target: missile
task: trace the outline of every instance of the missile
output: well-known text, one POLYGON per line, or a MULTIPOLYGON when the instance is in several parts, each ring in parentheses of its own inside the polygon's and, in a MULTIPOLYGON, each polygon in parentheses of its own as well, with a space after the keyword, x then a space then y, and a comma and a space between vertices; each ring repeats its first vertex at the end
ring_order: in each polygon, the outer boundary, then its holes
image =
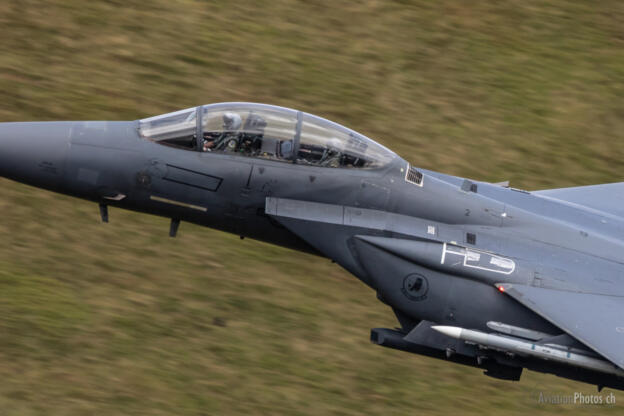
POLYGON ((624 377, 624 371, 607 361, 580 353, 568 350, 563 346, 544 345, 533 343, 523 339, 450 326, 431 326, 431 328, 439 332, 452 338, 461 340, 481 346, 486 348, 519 355, 557 362, 563 364, 579 367, 590 370, 614 375, 624 377))

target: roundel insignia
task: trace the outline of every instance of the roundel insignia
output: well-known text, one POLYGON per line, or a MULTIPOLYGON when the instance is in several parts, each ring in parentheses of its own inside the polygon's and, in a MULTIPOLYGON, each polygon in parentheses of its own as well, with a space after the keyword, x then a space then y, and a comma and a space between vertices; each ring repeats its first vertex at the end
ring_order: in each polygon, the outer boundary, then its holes
POLYGON ((424 300, 426 298, 428 290, 428 281, 423 275, 419 274, 409 274, 404 278, 403 282, 403 286, 401 290, 404 295, 411 300, 416 301, 424 300))

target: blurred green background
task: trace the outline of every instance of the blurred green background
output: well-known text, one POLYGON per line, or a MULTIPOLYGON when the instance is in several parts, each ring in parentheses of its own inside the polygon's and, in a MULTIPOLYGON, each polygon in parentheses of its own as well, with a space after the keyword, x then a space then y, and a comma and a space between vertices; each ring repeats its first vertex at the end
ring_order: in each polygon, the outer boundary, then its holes
MULTIPOLYGON (((419 167, 490 181, 511 180, 512 186, 531 189, 621 181, 624 177, 624 3, 620 1, 529 0, 515 1, 332 1, 262 0, 258 1, 138 0, 0 0, 0 121, 75 119, 135 119, 206 103, 225 101, 255 101, 292 107, 337 121, 380 141, 419 167)), ((370 327, 396 325, 390 310, 377 301, 371 290, 327 260, 184 224, 178 239, 167 238, 167 220, 113 209, 110 224, 100 225, 97 206, 0 179, 0 415, 233 414, 357 415, 362 414, 501 414, 620 414, 624 395, 615 391, 619 403, 614 407, 539 404, 538 395, 596 394, 594 387, 526 371, 520 384, 482 377, 481 371, 374 346, 368 340, 370 327)))

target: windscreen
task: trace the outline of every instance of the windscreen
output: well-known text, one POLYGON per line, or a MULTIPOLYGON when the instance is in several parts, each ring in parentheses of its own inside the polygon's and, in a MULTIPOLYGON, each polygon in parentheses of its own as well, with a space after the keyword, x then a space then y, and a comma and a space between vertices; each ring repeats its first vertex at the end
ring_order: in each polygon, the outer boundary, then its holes
POLYGON ((145 119, 139 121, 139 130, 141 137, 156 141, 164 144, 192 149, 195 145, 196 123, 196 108, 192 108, 145 119))

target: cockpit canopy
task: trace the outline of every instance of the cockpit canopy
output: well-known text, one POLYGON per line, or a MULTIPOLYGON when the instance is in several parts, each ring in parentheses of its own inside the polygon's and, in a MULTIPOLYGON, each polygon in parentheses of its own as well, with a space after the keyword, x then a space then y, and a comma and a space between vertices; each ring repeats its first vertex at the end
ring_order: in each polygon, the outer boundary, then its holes
POLYGON ((161 144, 194 151, 228 153, 226 154, 293 162, 307 165, 340 168, 378 168, 387 164, 396 156, 393 152, 364 136, 340 125, 319 117, 285 108, 262 104, 242 103, 224 103, 202 106, 140 120, 139 129, 141 137, 161 144))

